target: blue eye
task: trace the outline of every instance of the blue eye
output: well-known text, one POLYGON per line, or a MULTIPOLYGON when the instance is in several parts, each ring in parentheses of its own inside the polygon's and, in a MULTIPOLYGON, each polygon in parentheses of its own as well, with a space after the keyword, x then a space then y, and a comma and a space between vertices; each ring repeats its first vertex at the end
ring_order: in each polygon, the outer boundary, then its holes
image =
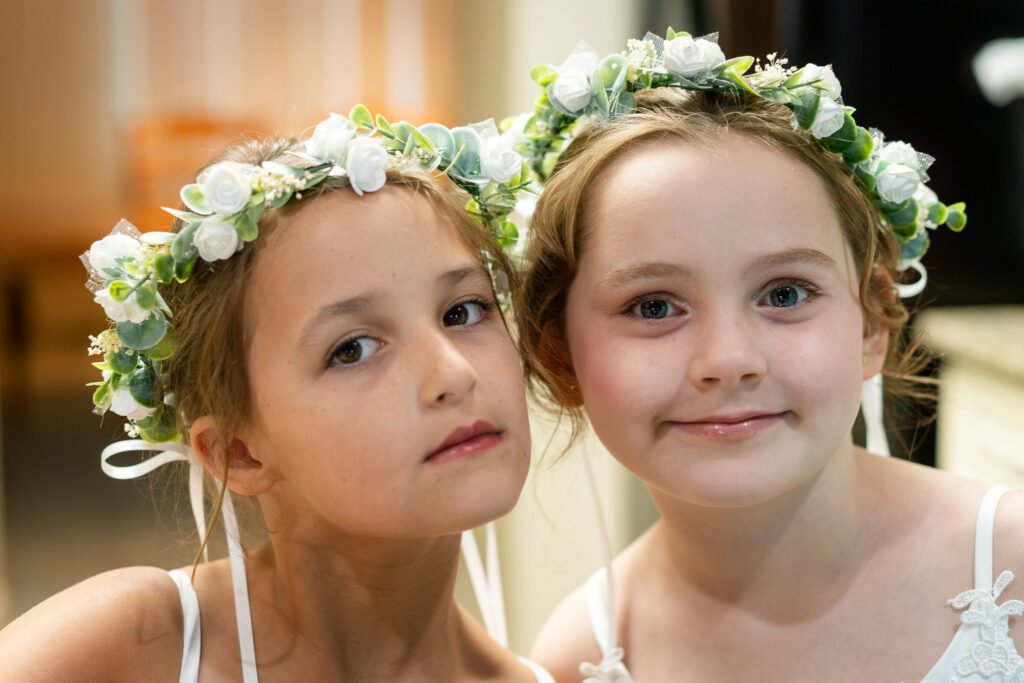
POLYGON ((359 336, 342 341, 331 354, 330 361, 332 365, 353 365, 364 362, 376 354, 382 345, 380 341, 368 336, 359 336))
POLYGON ((481 301, 466 301, 455 305, 445 312, 443 319, 444 327, 463 326, 469 326, 477 324, 485 318, 493 306, 489 303, 481 301))
POLYGON ((630 311, 632 314, 648 320, 659 320, 678 313, 678 309, 663 298, 650 297, 639 300, 631 307, 630 311))
POLYGON ((788 283, 775 286, 766 295, 767 302, 769 306, 777 308, 787 308, 796 306, 810 297, 814 293, 810 286, 796 283, 788 283))

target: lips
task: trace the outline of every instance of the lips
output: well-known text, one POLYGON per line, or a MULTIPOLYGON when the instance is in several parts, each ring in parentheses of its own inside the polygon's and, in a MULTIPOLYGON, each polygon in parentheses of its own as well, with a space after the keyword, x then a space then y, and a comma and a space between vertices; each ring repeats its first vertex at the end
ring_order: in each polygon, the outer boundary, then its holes
POLYGON ((717 439, 725 439, 749 437, 769 428, 782 421, 789 411, 773 413, 757 411, 744 412, 706 416, 695 420, 679 421, 674 421, 667 423, 671 428, 695 436, 717 439))
POLYGON ((444 441, 424 458, 424 462, 437 463, 450 461, 477 454, 490 449, 500 443, 503 438, 503 432, 491 423, 485 420, 480 419, 467 426, 461 426, 452 431, 444 441))

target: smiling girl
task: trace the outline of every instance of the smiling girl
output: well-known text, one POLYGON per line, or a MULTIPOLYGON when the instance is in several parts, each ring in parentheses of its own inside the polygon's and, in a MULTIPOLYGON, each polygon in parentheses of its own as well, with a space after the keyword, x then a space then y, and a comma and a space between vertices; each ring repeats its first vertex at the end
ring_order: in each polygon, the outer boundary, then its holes
POLYGON ((604 570, 566 599, 537 638, 534 655, 562 681, 753 681, 1011 681, 1024 676, 1024 664, 1014 645, 1022 590, 1003 569, 1024 567, 1024 549, 1013 541, 1024 517, 1023 497, 977 483, 900 460, 878 457, 853 444, 851 434, 865 382, 881 373, 893 394, 913 395, 918 355, 904 343, 907 313, 895 289, 927 248, 928 230, 942 223, 963 228, 962 206, 944 207, 922 183, 926 162, 905 143, 887 143, 857 125, 839 102, 839 85, 829 69, 811 65, 799 71, 774 61, 748 75, 752 59, 726 60, 713 42, 671 32, 667 40, 632 41, 628 52, 586 65, 593 99, 568 100, 558 83, 586 60, 579 53, 559 70, 539 69, 533 74, 548 88, 534 116, 549 134, 534 137, 535 169, 551 174, 533 217, 524 283, 525 343, 535 359, 534 382, 555 407, 586 418, 609 452, 646 483, 662 519, 614 560, 611 605, 604 570), (559 136, 572 141, 554 165, 559 136))
MULTIPOLYGON (((181 192, 188 211, 178 211, 175 232, 140 235, 125 229, 93 245, 87 257, 96 295, 115 325, 93 341, 105 375, 94 398, 99 409, 123 413, 144 441, 118 442, 103 455, 106 472, 125 479, 141 465, 118 467, 107 461, 120 450, 164 450, 142 466, 187 459, 201 482, 199 462, 218 483, 232 556, 173 572, 139 567, 108 572, 72 587, 22 616, 0 633, 0 669, 5 680, 247 680, 317 681, 546 681, 545 672, 501 648, 453 600, 461 533, 509 512, 519 495, 529 466, 530 442, 519 358, 499 309, 494 282, 512 275, 497 240, 465 210, 467 195, 431 171, 438 168, 471 192, 514 193, 519 169, 496 168, 485 155, 491 141, 474 130, 391 124, 356 107, 350 119, 333 115, 304 143, 282 139, 243 143, 229 150, 181 192), (230 496, 255 497, 269 531, 270 543, 246 555, 241 551, 230 496)), ((480 197, 475 211, 490 227, 502 214, 480 197)), ((197 520, 204 517, 200 488, 197 520)))

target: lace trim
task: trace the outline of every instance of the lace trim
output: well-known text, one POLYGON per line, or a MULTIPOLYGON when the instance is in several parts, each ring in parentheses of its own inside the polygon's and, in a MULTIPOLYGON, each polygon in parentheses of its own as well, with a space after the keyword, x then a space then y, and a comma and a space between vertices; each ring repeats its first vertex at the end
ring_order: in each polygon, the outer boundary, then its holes
POLYGON ((624 654, 623 648, 617 647, 604 653, 602 660, 599 664, 585 662, 580 665, 579 670, 586 678, 582 683, 634 683, 623 662, 624 654))
POLYGON ((976 626, 980 629, 980 640, 972 645, 970 651, 955 662, 952 683, 961 683, 971 676, 980 676, 986 680, 996 675, 1004 683, 1024 683, 1024 659, 1018 653, 1008 631, 1009 616, 1021 616, 1024 612, 1024 603, 1020 600, 1009 600, 999 605, 995 602, 1014 576, 1008 569, 1000 574, 991 590, 971 589, 948 601, 956 610, 971 607, 961 615, 961 623, 976 626))

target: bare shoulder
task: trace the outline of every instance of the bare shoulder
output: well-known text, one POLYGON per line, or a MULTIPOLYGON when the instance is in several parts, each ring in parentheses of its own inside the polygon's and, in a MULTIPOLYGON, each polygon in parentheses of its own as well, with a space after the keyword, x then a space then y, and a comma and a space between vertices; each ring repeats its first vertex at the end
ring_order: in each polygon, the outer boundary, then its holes
POLYGON ((85 580, 48 599, 12 622, 0 632, 0 669, 9 680, 38 681, 115 681, 121 679, 137 679, 142 671, 146 680, 177 680, 181 658, 183 618, 177 589, 164 570, 147 567, 133 567, 110 571, 85 580))
POLYGON ((531 658, 549 671, 558 683, 576 682, 581 681, 583 677, 579 670, 581 662, 599 662, 602 656, 591 626, 587 608, 586 584, 576 588, 560 603, 549 617, 537 636, 532 649, 531 658))

